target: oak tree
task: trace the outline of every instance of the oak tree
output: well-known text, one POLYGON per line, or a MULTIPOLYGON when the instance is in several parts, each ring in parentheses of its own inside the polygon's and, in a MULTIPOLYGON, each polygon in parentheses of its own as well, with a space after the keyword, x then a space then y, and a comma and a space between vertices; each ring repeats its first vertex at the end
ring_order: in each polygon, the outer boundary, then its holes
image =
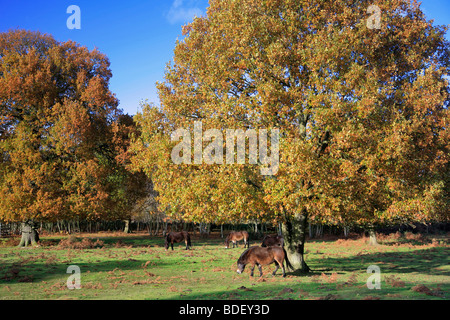
POLYGON ((22 245, 37 241, 36 232, 32 226, 34 222, 62 219, 115 219, 125 216, 131 198, 125 189, 130 175, 122 163, 128 129, 134 125, 130 116, 128 120, 118 107, 118 101, 108 88, 111 75, 108 58, 96 49, 92 51, 71 41, 59 42, 49 35, 25 30, 13 30, 0 34, 0 218, 5 221, 24 222, 22 245))
MULTIPOLYGON (((183 38, 176 43, 173 62, 167 65, 164 81, 158 84, 160 106, 144 105, 142 112, 135 117, 142 134, 133 144, 134 164, 152 177, 162 207, 175 216, 201 221, 219 222, 258 218, 282 223, 287 253, 296 270, 310 270, 303 257, 307 220, 331 223, 357 223, 372 229, 376 223, 422 221, 434 219, 448 219, 448 162, 449 44, 445 38, 446 27, 436 26, 426 18, 417 2, 400 0, 375 1, 269 0, 212 0, 206 15, 183 27, 183 38), (201 121, 203 130, 214 129, 224 132, 228 129, 280 129, 280 160, 278 172, 272 176, 261 176, 258 164, 235 165, 196 163, 192 156, 190 163, 174 164, 170 154, 176 144, 169 136, 180 127, 192 134, 195 121, 201 121), (368 27, 368 5, 380 8, 380 28, 368 27)), ((203 148, 213 142, 206 140, 203 148)))

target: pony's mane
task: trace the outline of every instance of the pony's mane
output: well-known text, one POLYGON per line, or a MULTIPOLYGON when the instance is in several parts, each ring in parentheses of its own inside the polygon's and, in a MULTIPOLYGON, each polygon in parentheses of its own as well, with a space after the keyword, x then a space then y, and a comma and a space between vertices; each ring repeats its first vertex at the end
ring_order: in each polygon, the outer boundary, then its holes
POLYGON ((238 260, 238 263, 243 262, 246 260, 249 253, 249 250, 253 248, 254 247, 249 247, 251 248, 247 248, 241 255, 238 260))

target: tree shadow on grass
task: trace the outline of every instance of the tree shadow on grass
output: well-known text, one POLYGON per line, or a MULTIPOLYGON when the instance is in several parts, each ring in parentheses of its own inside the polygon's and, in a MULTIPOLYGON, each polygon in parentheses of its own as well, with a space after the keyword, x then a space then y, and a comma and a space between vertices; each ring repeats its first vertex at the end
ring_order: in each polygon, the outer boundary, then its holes
POLYGON ((60 257, 53 260, 51 255, 37 261, 28 261, 26 259, 19 261, 4 261, 0 263, 0 285, 24 282, 31 282, 48 281, 54 279, 59 279, 62 277, 69 277, 67 270, 70 265, 75 265, 79 267, 82 275, 98 273, 108 273, 113 274, 113 272, 146 270, 151 272, 152 266, 163 267, 173 264, 163 259, 150 259, 146 258, 142 259, 131 257, 122 259, 101 257, 103 261, 100 261, 93 256, 91 257, 92 261, 77 257, 77 254, 83 254, 83 252, 95 253, 96 249, 80 250, 76 249, 72 251, 74 255, 71 259, 66 259, 60 257))
POLYGON ((438 284, 442 291, 442 295, 432 296, 414 292, 413 287, 420 284, 427 283, 426 276, 450 276, 450 272, 444 267, 448 265, 449 248, 443 247, 434 247, 436 248, 417 249, 406 252, 383 252, 362 254, 349 257, 326 257, 319 262, 315 261, 310 264, 312 271, 307 273, 293 272, 286 272, 288 277, 298 277, 298 281, 284 281, 279 274, 279 283, 267 283, 266 271, 262 283, 256 275, 249 284, 248 278, 243 278, 242 285, 226 290, 221 290, 206 292, 194 292, 187 294, 180 294, 171 298, 175 300, 183 299, 194 300, 203 300, 207 299, 216 300, 279 300, 318 299, 322 300, 365 299, 435 299, 440 300, 445 299, 448 294, 448 284, 438 284), (376 265, 380 267, 382 276, 382 290, 372 290, 368 289, 365 282, 369 276, 366 269, 371 265, 376 265), (401 281, 396 284, 389 282, 396 279, 391 277, 407 273, 416 275, 413 279, 418 283, 409 283, 400 285, 401 281), (337 281, 330 279, 333 274, 337 274, 337 281), (359 275, 359 280, 351 279, 354 274, 359 275))
POLYGON ((357 255, 349 257, 329 257, 325 256, 319 263, 315 262, 311 267, 314 273, 321 269, 332 272, 337 271, 352 272, 360 270, 366 270, 371 265, 378 265, 382 272, 403 273, 418 273, 430 275, 441 275, 450 276, 450 272, 443 268, 449 264, 449 258, 450 248, 444 247, 435 247, 433 248, 412 250, 408 252, 389 252, 367 253, 357 255))
MULTIPOLYGON (((155 246, 163 247, 165 242, 165 238, 161 235, 153 235, 151 236, 147 234, 126 235, 122 236, 112 235, 90 236, 86 236, 74 234, 73 236, 79 239, 88 238, 92 240, 98 239, 104 242, 105 246, 116 246, 117 244, 126 246, 130 246, 134 248, 138 247, 142 247, 155 246)), ((211 238, 213 239, 199 237, 198 235, 196 236, 191 236, 191 242, 193 247, 197 246, 214 245, 220 245, 224 244, 225 239, 217 238, 211 238)), ((61 239, 56 240, 58 241, 53 240, 52 243, 57 244, 61 239)), ((180 245, 184 245, 184 241, 178 244, 180 245)), ((243 241, 240 246, 243 248, 243 241)))
MULTIPOLYGON (((10 283, 47 281, 68 279, 67 266, 74 264, 80 267, 82 275, 90 273, 89 279, 96 279, 96 273, 104 273, 100 277, 117 276, 123 271, 128 271, 126 277, 138 270, 143 270, 143 266, 149 261, 157 267, 170 268, 174 273, 181 268, 189 267, 190 259, 196 259, 195 272, 200 271, 203 267, 210 268, 219 261, 223 261, 224 267, 228 267, 237 260, 240 253, 244 250, 243 245, 236 249, 226 249, 221 246, 221 239, 205 239, 204 242, 193 242, 194 250, 190 252, 183 249, 184 243, 174 246, 174 252, 170 251, 166 254, 163 248, 134 249, 138 252, 148 253, 145 257, 135 254, 127 256, 128 250, 124 248, 105 253, 101 249, 70 249, 58 251, 42 251, 30 252, 30 256, 24 255, 18 259, 5 259, 0 262, 0 285, 6 285, 10 283), (228 253, 216 260, 205 259, 205 263, 200 260, 203 254, 207 254, 210 259, 218 249, 228 253), (196 250, 196 246, 211 245, 204 250, 196 250), (106 253, 113 254, 110 258, 106 253), (56 257, 52 262, 51 256, 56 257), (150 253, 151 249, 156 254, 150 253), (40 254, 44 256, 38 258, 40 254)), ((427 247, 406 249, 400 252, 371 252, 342 257, 323 254, 319 255, 313 253, 307 254, 307 262, 313 271, 306 274, 287 272, 288 276, 299 276, 298 283, 266 283, 260 286, 251 286, 245 281, 246 288, 239 286, 230 290, 219 290, 212 292, 194 292, 184 295, 178 295, 178 299, 284 299, 299 299, 303 291, 319 292, 323 296, 336 294, 334 284, 323 285, 315 282, 310 279, 304 281, 300 278, 313 277, 318 275, 345 274, 356 272, 367 274, 366 270, 369 265, 378 265, 383 274, 415 273, 419 275, 430 275, 449 276, 448 265, 450 247, 427 247)), ((114 237, 109 241, 105 241, 106 250, 112 249, 119 239, 123 239, 125 246, 135 244, 127 241, 134 237, 114 237)), ((147 238, 155 245, 161 241, 160 237, 151 238, 147 238)), ((22 249, 16 249, 4 255, 20 253, 22 249)), ((144 236, 139 236, 133 241, 147 241, 144 236)), ((226 281, 218 280, 221 286, 227 286, 226 281)), ((409 291, 410 288, 399 289, 399 293, 409 291)), ((152 272, 151 263, 147 271, 152 272)), ((281 278, 280 269, 276 277, 281 278)), ((198 272, 199 277, 203 277, 202 273, 198 272)), ((258 282, 256 276, 254 282, 258 282)), ((230 282, 229 286, 235 285, 230 282)))
POLYGON ((180 294, 168 299, 169 300, 290 300, 295 299, 297 300, 302 298, 302 294, 308 296, 310 292, 317 291, 316 284, 311 283, 305 284, 288 284, 281 283, 277 284, 267 284, 261 285, 257 284, 253 285, 241 285, 229 290, 219 290, 211 292, 194 292, 186 294, 180 294))

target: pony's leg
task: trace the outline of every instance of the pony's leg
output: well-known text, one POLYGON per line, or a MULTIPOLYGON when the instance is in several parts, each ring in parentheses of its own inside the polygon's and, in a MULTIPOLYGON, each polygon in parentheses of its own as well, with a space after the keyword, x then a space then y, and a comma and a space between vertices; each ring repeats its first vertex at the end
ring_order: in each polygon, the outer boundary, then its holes
POLYGON ((255 265, 254 263, 251 268, 251 271, 250 276, 253 277, 255 265))
MULTIPOLYGON (((286 276, 284 264, 284 262, 283 264, 284 260, 278 261, 277 259, 276 263, 277 261, 277 267, 275 271, 278 270, 279 266, 281 266, 282 270, 282 274, 284 278, 286 276)), ((275 275, 275 272, 274 273, 275 275)))
POLYGON ((276 267, 273 273, 272 272, 272 276, 273 274, 274 276, 279 268, 279 263, 276 261, 275 263, 276 267))
POLYGON ((260 277, 262 277, 263 274, 262 269, 262 265, 260 264, 258 264, 258 268, 260 273, 260 277))
POLYGON ((173 246, 173 242, 171 242, 171 246, 172 250, 174 250, 173 246))

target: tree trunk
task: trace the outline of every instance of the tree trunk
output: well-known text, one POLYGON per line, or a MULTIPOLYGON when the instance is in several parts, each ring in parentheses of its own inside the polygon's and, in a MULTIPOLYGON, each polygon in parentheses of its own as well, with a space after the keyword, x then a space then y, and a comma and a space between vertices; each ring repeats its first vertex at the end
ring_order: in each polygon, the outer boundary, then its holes
POLYGON ((282 224, 282 228, 284 240, 285 249, 287 254, 287 258, 294 269, 293 271, 301 271, 302 273, 306 273, 310 271, 310 269, 306 263, 304 259, 304 247, 307 229, 307 210, 303 209, 301 213, 297 213, 294 217, 290 218, 289 220, 282 224))
POLYGON ((131 219, 126 219, 128 220, 124 220, 125 224, 124 231, 124 233, 128 233, 132 232, 130 230, 130 225, 131 219))
POLYGON ((316 226, 316 236, 314 237, 318 238, 322 238, 323 236, 323 225, 321 224, 317 225, 316 226))
POLYGON ((156 233, 156 223, 153 218, 150 220, 148 220, 148 231, 150 236, 155 235, 156 233))
POLYGON ((368 231, 369 235, 369 240, 368 244, 372 246, 374 246, 378 245, 377 238, 376 240, 376 235, 375 231, 373 227, 370 227, 368 231))
POLYGON ((167 233, 168 226, 168 222, 164 222, 164 227, 162 233, 163 236, 165 237, 167 233))
POLYGON ((39 241, 39 236, 37 231, 33 223, 29 221, 28 221, 21 223, 21 227, 22 237, 18 247, 27 247, 29 243, 30 244, 34 246, 36 246, 39 241))
POLYGON ((154 234, 155 235, 157 236, 159 232, 160 226, 160 218, 157 218, 156 221, 156 225, 155 229, 154 234))
POLYGON ((159 229, 159 217, 154 217, 156 218, 152 218, 152 230, 154 227, 154 230, 152 234, 154 235, 158 235, 159 229))
POLYGON ((343 227, 344 233, 345 238, 347 238, 349 234, 349 226, 344 225, 343 227))

